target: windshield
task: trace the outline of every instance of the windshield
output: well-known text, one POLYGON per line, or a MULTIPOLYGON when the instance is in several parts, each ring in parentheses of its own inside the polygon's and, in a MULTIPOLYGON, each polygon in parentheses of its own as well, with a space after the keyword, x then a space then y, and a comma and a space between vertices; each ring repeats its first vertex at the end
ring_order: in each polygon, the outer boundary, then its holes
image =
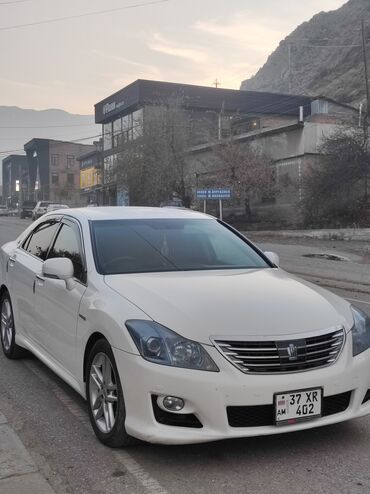
POLYGON ((215 220, 181 219, 137 219, 133 220, 119 220, 95 221, 91 222, 91 229, 96 267, 102 275, 148 272, 229 269, 246 269, 265 268, 269 267, 266 261, 245 241, 215 220))

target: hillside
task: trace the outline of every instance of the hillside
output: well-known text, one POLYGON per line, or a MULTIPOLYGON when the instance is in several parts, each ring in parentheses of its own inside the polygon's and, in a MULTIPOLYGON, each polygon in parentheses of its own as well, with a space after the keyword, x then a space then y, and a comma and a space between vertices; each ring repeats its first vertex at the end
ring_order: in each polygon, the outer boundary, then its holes
MULTIPOLYGON (((16 107, 0 106, 0 162, 8 154, 21 154, 25 143, 33 138, 48 138, 64 140, 74 140, 97 135, 101 133, 101 127, 95 124, 93 115, 81 115, 71 114, 62 110, 56 109, 41 110, 23 109, 16 107)), ((91 138, 81 142, 88 144, 97 139, 91 138)))
POLYGON ((308 22, 303 23, 281 42, 276 50, 272 53, 263 67, 251 79, 243 81, 240 89, 249 90, 255 90, 308 95, 325 95, 346 103, 355 104, 365 101, 365 93, 361 30, 361 19, 365 18, 368 58, 370 67, 370 0, 350 0, 337 10, 329 12, 323 12, 316 15, 308 22), (290 53, 290 71, 289 68, 289 51, 290 53))

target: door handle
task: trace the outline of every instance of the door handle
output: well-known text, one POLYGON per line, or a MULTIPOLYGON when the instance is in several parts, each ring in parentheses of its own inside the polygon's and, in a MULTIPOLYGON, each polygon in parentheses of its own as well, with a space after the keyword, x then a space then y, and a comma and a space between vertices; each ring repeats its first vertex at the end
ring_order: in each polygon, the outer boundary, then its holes
POLYGON ((16 258, 14 257, 9 257, 8 262, 9 266, 12 267, 13 267, 16 261, 16 258))
POLYGON ((45 281, 45 277, 44 279, 41 275, 36 275, 36 281, 38 286, 43 286, 45 281))

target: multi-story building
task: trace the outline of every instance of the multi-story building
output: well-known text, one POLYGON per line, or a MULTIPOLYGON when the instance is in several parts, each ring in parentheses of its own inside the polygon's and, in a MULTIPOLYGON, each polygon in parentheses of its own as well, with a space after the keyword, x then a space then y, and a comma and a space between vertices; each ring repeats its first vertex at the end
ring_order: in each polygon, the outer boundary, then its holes
MULTIPOLYGON (((275 168, 278 193, 270 204, 257 202, 253 205, 267 216, 277 209, 282 215, 297 211, 294 207, 301 198, 304 172, 309 166, 320 163, 320 148, 324 137, 335 131, 339 126, 358 125, 358 110, 352 107, 324 97, 295 96, 262 92, 235 90, 142 80, 138 80, 95 105, 95 121, 102 124, 103 140, 102 152, 104 163, 103 186, 106 192, 105 203, 114 204, 126 196, 117 191, 115 171, 120 162, 120 153, 132 141, 141 138, 145 133, 147 124, 159 106, 176 99, 180 103, 191 130, 187 161, 188 188, 194 189, 212 181, 211 175, 218 166, 213 153, 215 147, 222 145, 226 138, 232 137, 234 142, 249 146, 262 153, 272 161, 275 168)), ((227 185, 214 183, 220 186, 227 185)))
POLYGON ((75 206, 80 204, 80 171, 78 159, 81 155, 94 150, 95 146, 71 142, 60 141, 56 140, 34 138, 23 146, 26 153, 29 176, 30 189, 33 193, 35 200, 46 200, 58 203, 67 203, 68 205, 75 206))
POLYGON ((80 170, 80 183, 81 205, 95 204, 102 205, 102 172, 103 168, 102 163, 101 146, 100 142, 95 144, 95 149, 87 153, 82 155, 78 158, 80 170))
POLYGON ((2 164, 3 202, 10 208, 14 208, 28 198, 29 194, 29 178, 27 162, 27 157, 24 155, 10 155, 3 159, 2 164))
MULTIPOLYGON (((183 115, 188 121, 191 132, 192 145, 198 145, 222 138, 232 133, 239 134, 250 131, 255 131, 260 128, 262 116, 273 121, 279 117, 281 122, 297 121, 301 106, 305 115, 310 107, 310 99, 303 96, 295 96, 234 90, 143 80, 138 80, 95 105, 95 122, 102 124, 103 144, 102 154, 104 163, 103 176, 103 195, 105 204, 127 203, 127 195, 124 190, 117 190, 115 171, 120 160, 120 151, 131 142, 141 138, 145 132, 146 122, 153 119, 159 106, 173 100, 178 101, 183 109, 183 115)), ((262 125, 269 124, 264 121, 262 125)))

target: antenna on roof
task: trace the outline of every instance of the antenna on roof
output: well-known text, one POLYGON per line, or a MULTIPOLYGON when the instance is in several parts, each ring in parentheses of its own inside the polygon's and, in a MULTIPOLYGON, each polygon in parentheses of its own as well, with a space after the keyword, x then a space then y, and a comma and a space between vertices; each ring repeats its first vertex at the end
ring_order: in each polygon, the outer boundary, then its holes
POLYGON ((216 88, 217 88, 221 85, 217 78, 216 79, 213 84, 215 87, 216 88))

